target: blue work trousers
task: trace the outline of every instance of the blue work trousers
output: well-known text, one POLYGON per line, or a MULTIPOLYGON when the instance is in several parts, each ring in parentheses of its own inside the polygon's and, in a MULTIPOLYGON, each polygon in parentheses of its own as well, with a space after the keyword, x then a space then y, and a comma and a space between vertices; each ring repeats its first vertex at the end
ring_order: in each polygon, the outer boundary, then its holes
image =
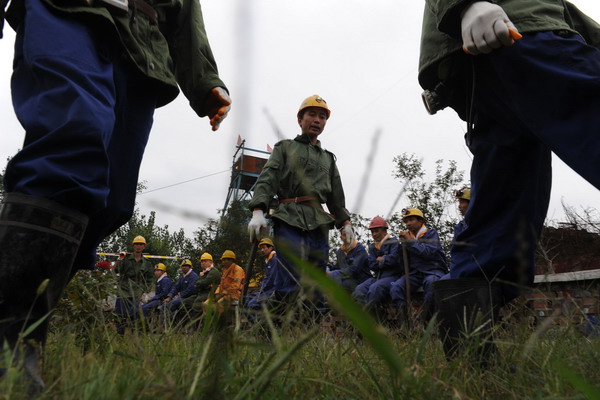
MULTIPOLYGON (((410 294, 414 293, 422 286, 424 294, 423 295, 424 304, 431 304, 433 291, 433 282, 434 282, 442 278, 443 272, 439 271, 432 271, 432 273, 426 275, 420 272, 415 271, 410 273, 410 294)), ((398 307, 404 307, 406 304, 406 274, 399 279, 391 283, 390 294, 392 304, 398 307)))
POLYGON ((469 245, 452 247, 451 278, 476 277, 497 278, 507 283, 504 294, 507 300, 517 295, 519 286, 531 284, 534 276, 534 257, 537 240, 543 226, 548 207, 551 187, 551 151, 593 185, 600 188, 600 72, 600 50, 585 44, 582 38, 574 34, 559 35, 553 32, 540 32, 526 35, 512 46, 494 50, 489 54, 472 57, 474 76, 473 118, 474 128, 466 139, 473 156, 471 175, 472 191, 470 205, 465 218, 467 228, 455 238, 469 245))
POLYGON ((289 225, 276 219, 274 221, 274 232, 275 244, 281 268, 280 272, 275 279, 274 286, 276 292, 283 293, 293 292, 298 289, 299 281, 299 267, 291 260, 290 254, 324 271, 327 261, 329 248, 328 239, 328 229, 317 229, 310 231, 306 231, 289 225))
POLYGON ((140 165, 153 120, 157 97, 150 91, 148 81, 125 60, 118 40, 110 30, 102 32, 99 25, 81 17, 58 12, 50 8, 42 0, 25 0, 25 17, 17 32, 13 75, 11 83, 14 110, 25 131, 25 141, 22 149, 8 164, 5 176, 6 192, 17 192, 51 199, 84 213, 91 218, 74 265, 78 268, 91 268, 94 264, 96 248, 101 241, 130 218, 133 211, 140 165))
POLYGON ((374 308, 385 304, 390 301, 390 288, 392 282, 398 279, 398 276, 387 276, 379 279, 373 278, 367 279, 356 287, 352 295, 355 300, 360 304, 364 304, 367 309, 374 309, 374 308))

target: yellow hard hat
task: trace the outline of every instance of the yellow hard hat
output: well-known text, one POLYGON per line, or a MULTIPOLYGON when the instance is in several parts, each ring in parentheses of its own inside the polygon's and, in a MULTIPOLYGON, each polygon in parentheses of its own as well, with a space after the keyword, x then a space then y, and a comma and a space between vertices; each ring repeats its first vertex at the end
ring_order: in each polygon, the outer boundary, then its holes
POLYGON ((465 189, 460 189, 455 191, 455 195, 456 199, 462 199, 470 201, 470 194, 471 190, 467 188, 463 188, 465 189))
POLYGON ((300 115, 303 110, 309 107, 318 107, 326 110, 327 114, 327 120, 330 116, 331 112, 326 102, 323 98, 318 95, 314 95, 305 99, 301 104, 297 114, 298 118, 300 118, 300 115))
POLYGON ((206 260, 214 261, 212 255, 206 252, 202 254, 200 258, 201 261, 206 260))
POLYGON ((132 244, 140 243, 145 245, 147 244, 145 238, 142 236, 138 235, 133 239, 132 244))
POLYGON ((192 263, 189 259, 185 259, 181 264, 180 267, 186 266, 186 265, 190 267, 193 267, 192 263))
POLYGON ((269 246, 274 247, 274 245, 273 241, 269 238, 263 238, 259 243, 258 245, 259 249, 262 244, 269 245, 269 246))
POLYGON ((156 270, 160 270, 164 272, 168 271, 167 270, 167 267, 162 263, 158 263, 155 267, 154 269, 156 270))
POLYGON ((222 256, 221 255, 221 260, 222 260, 227 258, 236 260, 236 256, 234 252, 230 250, 225 250, 222 256))
POLYGON ((421 217, 419 218, 425 219, 424 215, 419 209, 413 208, 406 208, 402 210, 402 216, 403 220, 408 217, 412 216, 421 217))

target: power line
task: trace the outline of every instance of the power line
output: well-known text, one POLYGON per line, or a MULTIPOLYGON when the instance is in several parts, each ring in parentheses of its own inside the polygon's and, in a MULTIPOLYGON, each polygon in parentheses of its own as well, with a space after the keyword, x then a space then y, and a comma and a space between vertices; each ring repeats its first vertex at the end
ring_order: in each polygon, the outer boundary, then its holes
POLYGON ((218 172, 199 177, 194 178, 184 181, 176 183, 162 187, 150 190, 140 193, 138 194, 141 195, 157 191, 183 184, 202 179, 220 174, 231 171, 229 169, 218 172))

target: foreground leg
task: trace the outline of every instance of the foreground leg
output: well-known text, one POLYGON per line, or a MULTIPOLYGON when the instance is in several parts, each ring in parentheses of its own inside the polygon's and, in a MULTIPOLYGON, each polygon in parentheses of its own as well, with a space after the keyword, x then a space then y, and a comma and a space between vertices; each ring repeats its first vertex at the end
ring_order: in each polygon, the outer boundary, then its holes
POLYGON ((38 366, 39 361, 40 347, 44 345, 47 333, 48 321, 48 314, 56 305, 70 277, 72 264, 88 221, 87 216, 47 199, 9 192, 5 197, 0 212, 0 349, 7 342, 11 348, 15 347, 28 327, 40 320, 44 321, 23 339, 27 340, 23 351, 18 353, 26 371, 33 383, 43 388, 38 366))

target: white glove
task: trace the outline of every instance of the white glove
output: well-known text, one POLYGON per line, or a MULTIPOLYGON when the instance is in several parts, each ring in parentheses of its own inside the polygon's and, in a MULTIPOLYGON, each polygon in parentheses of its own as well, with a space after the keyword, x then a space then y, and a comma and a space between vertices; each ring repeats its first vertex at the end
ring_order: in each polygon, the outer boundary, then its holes
POLYGON ((251 242, 260 238, 260 231, 262 227, 266 228, 267 224, 263 211, 259 209, 253 211, 253 215, 248 225, 248 231, 250 238, 251 242))
POLYGON ((347 247, 351 246, 353 244, 355 240, 355 235, 351 224, 347 224, 343 225, 342 229, 345 234, 345 238, 344 243, 347 247))
POLYGON ((463 50, 469 54, 476 55, 481 53, 486 54, 502 46, 511 46, 520 36, 516 28, 510 20, 505 12, 500 6, 484 1, 476 1, 469 6, 463 11, 461 23, 463 46, 463 50), (513 30, 512 34, 509 30, 513 30))

